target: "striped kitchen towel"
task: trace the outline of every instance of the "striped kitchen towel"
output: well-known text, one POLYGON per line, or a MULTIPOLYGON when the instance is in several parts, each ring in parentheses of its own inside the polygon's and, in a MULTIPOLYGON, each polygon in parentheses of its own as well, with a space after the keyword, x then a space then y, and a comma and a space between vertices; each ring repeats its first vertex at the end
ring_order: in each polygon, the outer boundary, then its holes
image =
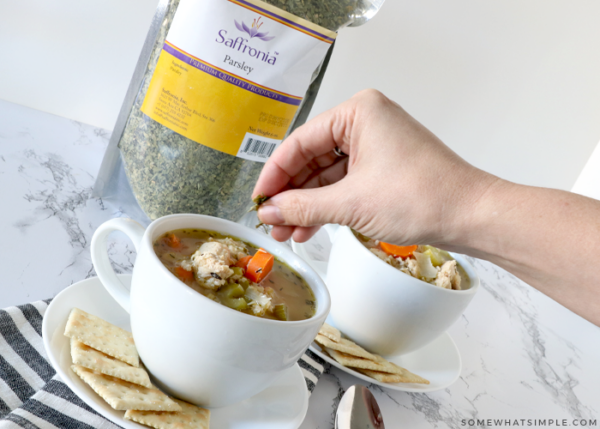
MULTIPOLYGON (((0 429, 21 427, 27 429, 84 428, 115 429, 120 428, 97 413, 80 399, 61 381, 48 361, 42 339, 42 319, 50 300, 46 300, 0 310, 0 429)), ((324 369, 325 362, 308 349, 298 363, 304 374, 307 388, 310 395, 324 369)))

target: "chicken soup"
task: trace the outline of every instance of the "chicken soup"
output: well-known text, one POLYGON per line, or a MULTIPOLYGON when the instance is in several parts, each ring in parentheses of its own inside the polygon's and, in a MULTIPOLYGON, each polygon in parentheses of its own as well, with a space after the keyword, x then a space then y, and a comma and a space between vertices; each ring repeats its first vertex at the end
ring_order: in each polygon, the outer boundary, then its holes
POLYGON ((376 256, 383 261, 402 272, 413 277, 442 288, 456 290, 468 289, 470 285, 470 280, 466 272, 448 252, 428 245, 399 246, 372 239, 357 232, 353 231, 358 240, 376 256))
POLYGON ((154 244, 154 250, 161 261, 174 275, 187 285, 208 298, 243 313, 265 318, 288 321, 303 320, 311 317, 315 314, 316 304, 314 293, 304 279, 290 267, 263 249, 237 239, 213 231, 196 229, 181 229, 168 232, 157 239, 154 244))

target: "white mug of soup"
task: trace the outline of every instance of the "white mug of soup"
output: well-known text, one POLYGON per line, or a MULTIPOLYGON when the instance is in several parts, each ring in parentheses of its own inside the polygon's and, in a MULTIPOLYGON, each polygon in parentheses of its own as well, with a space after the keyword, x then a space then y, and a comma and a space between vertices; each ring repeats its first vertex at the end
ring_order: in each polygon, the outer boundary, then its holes
POLYGON ((94 267, 102 283, 117 302, 130 313, 133 336, 140 356, 157 386, 172 396, 209 408, 223 407, 246 399, 265 389, 281 372, 295 364, 314 338, 327 316, 330 306, 330 297, 324 283, 311 267, 284 245, 257 231, 233 222, 208 216, 189 214, 179 214, 158 218, 145 229, 135 221, 124 219, 113 219, 100 226, 92 238, 91 253, 94 267), (112 231, 122 231, 133 241, 137 252, 130 291, 125 288, 113 271, 107 253, 106 238, 112 231), (245 250, 240 252, 239 242, 245 243, 245 250))
POLYGON ((459 319, 479 288, 480 281, 478 275, 463 255, 450 254, 458 264, 462 279, 461 290, 439 287, 405 273, 383 261, 361 242, 349 227, 340 227, 336 225, 325 225, 332 243, 326 277, 332 302, 330 317, 333 324, 351 339, 370 351, 388 357, 413 352, 434 341, 459 319))

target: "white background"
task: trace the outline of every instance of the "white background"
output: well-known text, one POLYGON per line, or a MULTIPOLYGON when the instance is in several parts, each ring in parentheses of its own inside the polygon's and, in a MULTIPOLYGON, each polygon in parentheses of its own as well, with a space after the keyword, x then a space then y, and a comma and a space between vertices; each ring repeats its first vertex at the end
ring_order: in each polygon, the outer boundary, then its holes
MULTIPOLYGON (((380 14, 364 27, 346 29, 341 32, 331 64, 313 112, 318 113, 343 101, 362 88, 375 87, 392 97, 466 159, 481 168, 521 183, 570 189, 600 137, 600 3, 596 0, 507 0, 497 1, 463 0, 387 0, 380 14)), ((0 98, 107 129, 112 129, 156 5, 156 0, 22 0, 18 1, 0 0, 0 98)))

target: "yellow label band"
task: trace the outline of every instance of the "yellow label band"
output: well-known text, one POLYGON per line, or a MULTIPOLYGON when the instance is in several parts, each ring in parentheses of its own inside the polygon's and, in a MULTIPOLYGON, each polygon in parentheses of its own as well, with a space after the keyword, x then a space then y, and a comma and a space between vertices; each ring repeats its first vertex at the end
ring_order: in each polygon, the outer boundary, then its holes
POLYGON ((199 144, 236 156, 247 133, 275 140, 282 140, 302 99, 257 85, 240 77, 213 66, 178 49, 174 46, 166 43, 159 59, 141 110, 152 119, 199 144))

